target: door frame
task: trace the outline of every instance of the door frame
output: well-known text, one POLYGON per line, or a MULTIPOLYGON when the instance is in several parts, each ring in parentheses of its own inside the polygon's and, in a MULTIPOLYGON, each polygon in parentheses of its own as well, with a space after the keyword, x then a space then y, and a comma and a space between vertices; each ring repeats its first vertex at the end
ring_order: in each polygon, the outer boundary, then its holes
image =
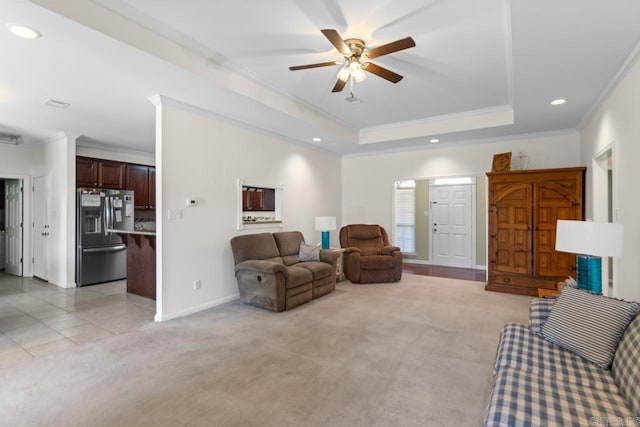
POLYGON ((32 220, 32 207, 31 191, 24 190, 32 188, 32 178, 28 175, 10 173, 6 173, 0 170, 0 178, 5 179, 18 179, 22 180, 23 188, 22 207, 23 217, 22 250, 23 265, 22 272, 22 277, 32 277, 32 263, 26 261, 32 259, 33 235, 30 227, 24 224, 31 224, 32 220))
MULTIPOLYGON (((476 208, 477 204, 477 185, 475 176, 467 176, 463 177, 449 177, 444 179, 467 178, 471 179, 471 184, 447 184, 435 185, 434 183, 436 179, 441 179, 443 178, 438 178, 430 179, 429 186, 430 189, 429 194, 430 203, 429 204, 429 230, 434 230, 431 199, 432 194, 431 189, 433 187, 444 186, 459 186, 464 185, 470 187, 470 211, 471 215, 470 222, 470 249, 471 265, 468 267, 457 267, 460 268, 477 268, 476 256, 477 248, 477 224, 476 226, 477 216, 476 208)), ((433 233, 430 231, 428 236, 429 242, 429 264, 436 265, 434 261, 434 244, 433 233)))
MULTIPOLYGON (((611 142, 593 155, 592 160, 592 191, 593 201, 592 210, 593 220, 599 222, 618 222, 616 157, 615 152, 615 142, 611 142), (611 171, 611 188, 609 188, 609 178, 608 174, 609 168, 611 171), (611 219, 609 216, 609 209, 611 209, 611 219)), ((616 297, 617 293, 616 285, 617 281, 618 259, 614 257, 611 264, 609 257, 602 257, 602 275, 604 280, 608 281, 611 272, 611 286, 603 286, 603 294, 606 295, 616 297)))
POLYGON ((48 239, 46 238, 42 240, 43 247, 42 250, 44 254, 42 260, 38 260, 36 256, 37 252, 38 233, 42 233, 44 229, 49 234, 50 214, 51 176, 48 174, 32 178, 34 179, 31 188, 31 195, 33 199, 33 210, 32 221, 30 222, 33 239, 33 255, 31 258, 31 263, 33 271, 33 276, 46 281, 49 281, 49 257, 50 253, 48 239), (36 229, 37 205, 36 183, 41 180, 43 187, 41 196, 43 200, 44 213, 43 222, 43 229, 36 229), (44 273, 44 277, 37 275, 36 261, 45 263, 41 268, 44 273))

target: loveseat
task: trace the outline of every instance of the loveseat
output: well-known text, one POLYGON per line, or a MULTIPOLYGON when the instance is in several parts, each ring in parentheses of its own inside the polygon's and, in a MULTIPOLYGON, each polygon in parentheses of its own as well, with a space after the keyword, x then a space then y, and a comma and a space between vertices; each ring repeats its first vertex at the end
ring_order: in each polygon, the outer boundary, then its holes
POLYGON ((502 330, 495 361, 493 384, 483 426, 613 426, 640 425, 640 319, 637 302, 621 308, 617 300, 593 294, 581 295, 583 291, 565 286, 559 299, 534 299, 530 306, 530 324, 508 323, 502 330), (610 354, 603 349, 611 343, 610 354), (602 309, 600 303, 611 307, 602 309), (579 336, 586 331, 590 336, 579 336), (613 361, 607 366, 609 356, 613 361), (609 315, 612 306, 614 316, 609 315))
POLYGON ((343 264, 346 277, 353 283, 375 283, 400 281, 402 273, 402 254, 399 247, 390 245, 388 234, 384 228, 378 225, 364 224, 353 224, 342 227, 339 234, 341 247, 344 248, 343 264))
POLYGON ((337 258, 341 255, 335 251, 325 251, 317 249, 317 260, 301 262, 300 257, 301 244, 304 244, 304 237, 300 231, 252 234, 237 236, 230 241, 235 263, 235 273, 241 301, 278 312, 291 309, 335 290, 337 258))

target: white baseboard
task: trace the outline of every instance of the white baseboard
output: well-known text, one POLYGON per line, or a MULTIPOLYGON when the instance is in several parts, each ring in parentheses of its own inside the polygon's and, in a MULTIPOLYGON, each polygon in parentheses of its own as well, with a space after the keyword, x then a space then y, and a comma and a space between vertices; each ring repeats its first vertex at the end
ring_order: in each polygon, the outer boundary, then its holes
POLYGON ((162 322, 182 317, 196 313, 219 305, 232 301, 239 298, 239 294, 235 294, 230 296, 211 301, 201 305, 197 306, 178 312, 160 316, 156 313, 154 320, 156 322, 162 322))

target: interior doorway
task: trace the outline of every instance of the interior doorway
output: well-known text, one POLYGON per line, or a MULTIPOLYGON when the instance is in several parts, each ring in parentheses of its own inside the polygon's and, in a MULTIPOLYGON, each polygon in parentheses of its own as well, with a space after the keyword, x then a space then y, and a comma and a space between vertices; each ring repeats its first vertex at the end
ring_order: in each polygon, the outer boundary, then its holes
MULTIPOLYGON (((615 191, 614 148, 613 144, 610 144, 594 156, 592 161, 593 165, 592 169, 593 177, 593 220, 599 222, 617 222, 615 207, 615 191)), ((616 296, 616 290, 614 289, 616 268, 616 264, 615 259, 608 257, 602 257, 602 275, 605 286, 603 286, 603 294, 610 296, 616 296)))
POLYGON ((23 179, 3 179, 4 183, 4 225, 4 246, 5 250, 4 257, 4 266, 5 272, 14 275, 19 276, 23 275, 23 179))
POLYGON ((392 241, 402 250, 405 263, 414 265, 445 266, 449 268, 462 268, 486 271, 486 184, 483 176, 465 176, 467 177, 419 178, 394 182, 393 216, 392 241))

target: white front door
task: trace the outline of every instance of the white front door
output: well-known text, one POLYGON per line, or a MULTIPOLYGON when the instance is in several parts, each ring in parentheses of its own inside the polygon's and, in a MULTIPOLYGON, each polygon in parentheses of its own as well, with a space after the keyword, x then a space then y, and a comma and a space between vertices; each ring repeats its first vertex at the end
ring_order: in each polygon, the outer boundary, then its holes
POLYGON ((48 280, 48 247, 49 233, 48 208, 49 180, 48 176, 34 178, 33 185, 33 233, 34 237, 33 260, 33 270, 34 276, 44 280, 48 280))
POLYGON ((8 179, 5 181, 6 241, 6 258, 5 271, 10 274, 22 276, 23 272, 22 255, 22 237, 23 239, 22 216, 22 180, 14 179, 8 179))
POLYGON ((472 242, 473 238, 472 191, 472 184, 454 185, 430 186, 430 192, 432 257, 432 263, 438 265, 469 268, 473 266, 472 242))

